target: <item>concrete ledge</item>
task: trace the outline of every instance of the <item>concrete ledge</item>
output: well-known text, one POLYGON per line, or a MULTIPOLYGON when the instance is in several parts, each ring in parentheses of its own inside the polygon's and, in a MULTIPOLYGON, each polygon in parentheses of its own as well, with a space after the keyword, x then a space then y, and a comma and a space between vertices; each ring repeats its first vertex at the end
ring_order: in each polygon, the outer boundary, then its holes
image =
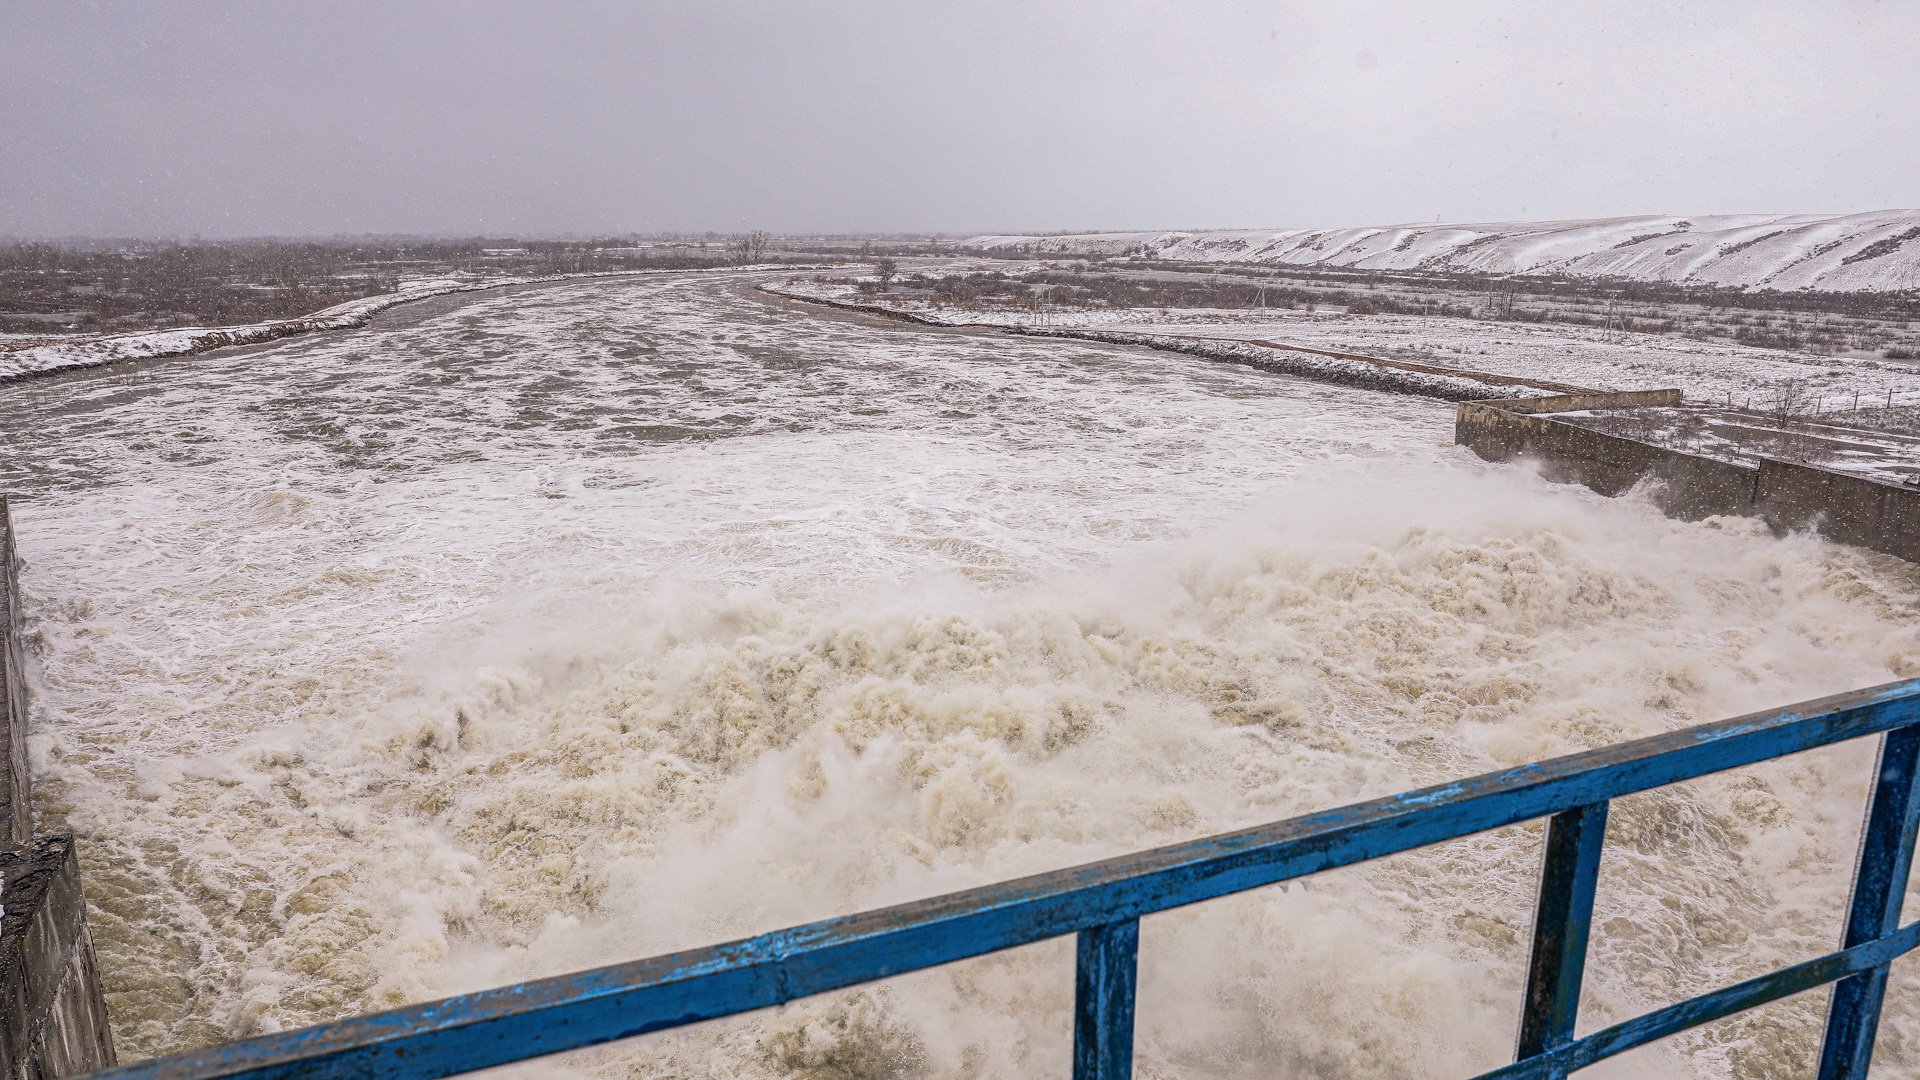
POLYGON ((116 1059, 86 918, 77 860, 70 836, 45 837, 30 847, 0 849, 0 903, 5 907, 0 919, 0 1075, 27 1080, 72 1076, 113 1065, 116 1059))
POLYGON ((1512 399, 1502 399, 1472 403, 1498 407, 1500 411, 1522 414, 1545 414, 1603 408, 1615 408, 1645 406, 1670 406, 1680 404, 1683 398, 1682 390, 1674 389, 1641 391, 1583 393, 1512 399))
POLYGON ((1552 413, 1594 409, 1679 405, 1683 397, 1679 389, 1463 402, 1456 417, 1456 441, 1488 460, 1536 459, 1546 477, 1557 482, 1580 483, 1604 495, 1617 496, 1647 477, 1661 482, 1650 494, 1665 514, 1689 520, 1715 515, 1756 516, 1778 531, 1811 529, 1830 539, 1920 563, 1920 490, 1791 462, 1763 458, 1756 467, 1710 458, 1553 419, 1552 413))

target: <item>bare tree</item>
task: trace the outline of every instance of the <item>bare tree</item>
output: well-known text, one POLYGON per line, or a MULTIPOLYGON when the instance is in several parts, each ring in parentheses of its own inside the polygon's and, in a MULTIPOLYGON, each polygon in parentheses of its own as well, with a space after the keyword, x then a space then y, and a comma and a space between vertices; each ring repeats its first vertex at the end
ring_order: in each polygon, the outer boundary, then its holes
POLYGON ((749 264, 761 261, 767 249, 768 243, 767 234, 761 230, 754 230, 750 233, 736 235, 731 238, 727 246, 727 252, 731 261, 740 264, 749 264))
POLYGON ((1779 387, 1772 411, 1776 419, 1783 423, 1794 419, 1807 408, 1809 403, 1805 385, 1799 380, 1789 380, 1779 387))
POLYGON ((898 272, 898 264, 893 258, 884 256, 874 261, 875 272, 883 290, 887 289, 898 272))

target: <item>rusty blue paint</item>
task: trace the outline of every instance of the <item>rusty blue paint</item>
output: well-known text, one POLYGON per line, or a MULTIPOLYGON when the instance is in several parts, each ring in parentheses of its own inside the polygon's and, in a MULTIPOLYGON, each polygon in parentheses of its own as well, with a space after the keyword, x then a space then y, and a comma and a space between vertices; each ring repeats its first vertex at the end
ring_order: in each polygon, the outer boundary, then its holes
MULTIPOLYGON (((1055 937, 1132 923, 1141 916, 1528 820, 1596 806, 1621 796, 1801 751, 1920 724, 1920 680, 1910 680, 1700 726, 1177 845, 775 932, 739 941, 506 987, 150 1060, 94 1074, 102 1080, 202 1080, 206 1078, 427 1078, 447 1076, 761 1008, 793 999, 1055 937)), ((1885 900, 1907 875, 1913 837, 1911 732, 1901 731, 1883 758, 1873 820, 1867 832, 1849 930, 1869 936, 1839 952, 1649 1014, 1582 1039, 1550 1047, 1485 1077, 1554 1076, 1696 1024, 1818 985, 1881 968, 1920 940, 1913 927, 1891 930, 1899 912, 1885 900)), ((1878 996, 1837 1023, 1867 1025, 1868 1037, 1847 1052, 1865 1060, 1878 996)), ((1559 992, 1543 1031, 1563 1021, 1570 1036, 1572 1004, 1559 992)), ((1584 851, 1584 824, 1572 847, 1584 851)), ((1550 980, 1564 986, 1564 964, 1550 980)))
MULTIPOLYGON (((1920 727, 1890 731, 1884 738, 1876 772, 1876 783, 1862 837, 1843 948, 1859 946, 1892 934, 1898 925, 1912 863, 1916 824, 1920 822, 1920 785, 1916 785, 1916 765, 1920 765, 1920 727)), ((1890 965, 1890 960, 1839 981, 1834 989, 1818 1075, 1821 1080, 1866 1080, 1890 965)))
POLYGON ((1516 1058, 1522 1060, 1570 1043, 1574 1032, 1609 804, 1602 801, 1564 811, 1551 817, 1546 841, 1516 1058))
POLYGON ((1138 919, 1081 930, 1077 939, 1077 960, 1073 1080, 1130 1080, 1132 1068, 1139 929, 1138 919))
POLYGON ((1552 1051, 1476 1076, 1472 1080, 1514 1080, 1549 1077, 1555 1069, 1574 1070, 1708 1022, 1811 989, 1884 964, 1920 945, 1920 921, 1881 939, 1811 960, 1669 1006, 1602 1030, 1552 1051))

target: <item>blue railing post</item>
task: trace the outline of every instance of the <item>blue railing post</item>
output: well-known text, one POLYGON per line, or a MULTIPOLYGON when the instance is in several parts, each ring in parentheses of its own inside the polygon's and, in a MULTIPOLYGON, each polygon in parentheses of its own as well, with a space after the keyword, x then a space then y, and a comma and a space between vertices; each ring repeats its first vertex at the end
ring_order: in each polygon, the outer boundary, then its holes
POLYGON ((1136 918, 1083 930, 1078 935, 1073 1080, 1130 1080, 1133 1054, 1133 1024, 1135 1003, 1139 922, 1136 918))
MULTIPOLYGON (((1916 785, 1916 765, 1920 763, 1920 727, 1910 726, 1889 731, 1883 738, 1873 794, 1861 840, 1856 876, 1842 948, 1849 948, 1887 936, 1898 928, 1914 852, 1920 785, 1916 785)), ((1833 991, 1820 1062, 1819 1080, 1866 1080, 1890 968, 1890 960, 1838 981, 1833 991)))
MULTIPOLYGON (((1563 811, 1550 818, 1532 938, 1527 986, 1516 1051, 1516 1060, 1523 1060, 1571 1043, 1575 1028, 1609 803, 1602 801, 1563 811)), ((1565 1077, 1565 1067, 1550 1067, 1546 1076, 1565 1077)))

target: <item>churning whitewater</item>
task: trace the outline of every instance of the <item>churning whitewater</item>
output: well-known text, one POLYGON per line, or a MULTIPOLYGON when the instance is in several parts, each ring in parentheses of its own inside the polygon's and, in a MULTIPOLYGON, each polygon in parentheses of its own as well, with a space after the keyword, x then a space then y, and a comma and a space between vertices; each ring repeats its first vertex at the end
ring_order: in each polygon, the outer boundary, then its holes
MULTIPOLYGON (((736 937, 1253 824, 1920 672, 1920 575, 1902 562, 1730 520, 1689 523, 1477 460, 1450 444, 1451 407, 1132 348, 896 326, 803 308, 754 294, 750 276, 664 275, 422 302, 350 332, 0 389, 0 489, 15 492, 35 657, 37 813, 77 833, 122 1060, 736 937)), ((1520 827, 1144 920, 1138 1067, 1149 1078, 1457 1077, 1509 1059, 1542 832, 1520 827)), ((1619 801, 1612 814, 1582 1020, 1584 1031, 1834 947, 1873 747, 1855 744, 1619 801)), ((1062 940, 521 1069, 528 1075, 964 1080, 1068 1073, 1072 945, 1062 940)), ((1729 1019, 1593 1071, 1636 1076, 1797 1077, 1814 1059, 1823 992, 1729 1019)), ((1877 1064, 1904 1077, 1920 1062, 1919 982, 1900 964, 1877 1064)))

